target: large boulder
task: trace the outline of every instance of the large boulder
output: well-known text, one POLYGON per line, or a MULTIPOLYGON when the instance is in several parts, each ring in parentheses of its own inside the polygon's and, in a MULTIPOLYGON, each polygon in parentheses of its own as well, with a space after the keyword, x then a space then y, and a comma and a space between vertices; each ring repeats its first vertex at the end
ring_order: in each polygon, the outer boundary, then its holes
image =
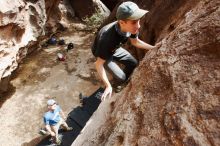
MULTIPOLYGON (((169 1, 155 1, 152 7, 149 7, 151 11, 146 15, 142 21, 143 25, 140 36, 144 40, 153 44, 162 39, 162 46, 158 49, 147 52, 140 63, 138 68, 134 71, 131 81, 121 93, 113 95, 112 99, 102 102, 100 106, 89 121, 72 145, 73 146, 96 146, 100 145, 111 146, 115 145, 134 146, 139 146, 170 145, 177 146, 181 145, 190 146, 216 146, 220 145, 220 128, 219 124, 220 116, 220 39, 220 4, 218 0, 195 1, 167 0, 169 1)), ((144 4, 153 1, 149 0, 137 0, 138 5, 144 4)))
POLYGON ((60 0, 15 0, 17 1, 11 0, 4 0, 0 2, 0 19, 1 17, 0 26, 0 85, 1 85, 0 89, 0 93, 6 91, 9 79, 12 72, 17 68, 20 61, 30 52, 38 48, 38 38, 45 35, 56 31, 61 25, 66 24, 64 18, 67 12, 66 7, 63 6, 65 1, 60 4, 60 0), (31 45, 33 47, 27 47, 31 45), (32 48, 29 51, 28 48, 32 48))
POLYGON ((104 17, 108 17, 110 13, 109 9, 99 0, 70 0, 70 3, 72 7, 73 8, 76 15, 78 17, 82 20, 86 18, 88 18, 95 14, 95 13, 99 13, 99 15, 102 15, 104 17))

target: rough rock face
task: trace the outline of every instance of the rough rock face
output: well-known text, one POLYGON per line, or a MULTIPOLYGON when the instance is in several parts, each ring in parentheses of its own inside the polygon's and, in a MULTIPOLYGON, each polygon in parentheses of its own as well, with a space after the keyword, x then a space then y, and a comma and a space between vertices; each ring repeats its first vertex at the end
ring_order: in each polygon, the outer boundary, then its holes
POLYGON ((60 0, 15 0, 17 1, 11 0, 0 1, 0 47, 1 45, 0 52, 0 91, 7 91, 7 86, 11 72, 17 68, 18 64, 26 55, 29 51, 27 45, 34 46, 33 49, 37 49, 36 42, 38 37, 42 36, 51 31, 51 28, 56 28, 57 23, 61 20, 62 16, 62 12, 60 10, 58 6, 60 0))
MULTIPOLYGON (((216 146, 220 145, 220 68, 220 2, 217 0, 193 1, 179 1, 169 0, 165 2, 160 1, 156 1, 151 9, 151 12, 146 16, 142 22, 144 26, 141 30, 142 38, 146 41, 154 43, 162 38, 163 45, 157 50, 152 50, 146 53, 138 68, 134 71, 131 81, 121 93, 113 95, 112 100, 103 102, 86 126, 79 137, 74 141, 73 146, 97 146, 101 145, 110 146, 152 146, 156 145, 195 146, 216 146), (164 11, 168 12, 161 14, 164 11)), ((139 0, 137 4, 152 2, 149 0, 141 1, 139 0)))
POLYGON ((85 17, 89 17, 93 15, 93 14, 97 12, 102 14, 105 17, 109 16, 110 12, 108 8, 99 0, 70 0, 70 2, 75 12, 76 16, 77 16, 81 19, 84 19, 85 17))

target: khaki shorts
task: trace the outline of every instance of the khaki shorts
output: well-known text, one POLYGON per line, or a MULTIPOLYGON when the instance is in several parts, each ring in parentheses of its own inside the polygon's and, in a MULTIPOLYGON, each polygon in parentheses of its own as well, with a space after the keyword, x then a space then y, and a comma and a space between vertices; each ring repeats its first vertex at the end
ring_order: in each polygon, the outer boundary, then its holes
POLYGON ((66 122, 61 118, 60 120, 55 126, 57 130, 58 133, 58 131, 61 125, 62 126, 66 124, 66 122))

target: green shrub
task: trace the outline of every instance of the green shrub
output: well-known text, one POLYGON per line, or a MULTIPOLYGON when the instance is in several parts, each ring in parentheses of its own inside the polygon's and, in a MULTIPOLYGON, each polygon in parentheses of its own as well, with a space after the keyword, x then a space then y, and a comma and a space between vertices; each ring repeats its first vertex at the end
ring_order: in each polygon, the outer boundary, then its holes
POLYGON ((96 30, 99 26, 100 28, 100 26, 103 22, 105 18, 104 15, 100 12, 101 11, 96 9, 96 12, 90 17, 86 17, 82 20, 86 23, 88 30, 96 30))

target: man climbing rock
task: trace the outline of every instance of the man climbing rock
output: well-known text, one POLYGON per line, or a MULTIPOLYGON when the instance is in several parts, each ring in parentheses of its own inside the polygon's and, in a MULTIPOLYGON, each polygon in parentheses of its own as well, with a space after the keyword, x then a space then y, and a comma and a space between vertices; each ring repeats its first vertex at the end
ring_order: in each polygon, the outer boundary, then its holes
POLYGON ((57 145, 61 144, 61 140, 60 140, 58 135, 58 131, 60 127, 61 126, 62 126, 66 129, 64 130, 72 130, 72 127, 68 127, 68 126, 64 119, 66 119, 66 118, 62 110, 59 105, 57 105, 55 100, 51 99, 50 98, 47 102, 48 112, 47 111, 44 115, 44 119, 45 127, 48 133, 51 135, 53 142, 57 144, 57 145))
POLYGON ((122 3, 118 8, 116 14, 117 21, 111 23, 103 27, 98 33, 94 41, 92 48, 92 52, 96 59, 95 65, 98 73, 105 85, 105 90, 102 96, 103 101, 107 96, 111 97, 112 91, 112 86, 106 74, 106 70, 110 72, 117 81, 117 85, 121 84, 128 81, 129 77, 137 65, 137 61, 128 51, 120 46, 125 43, 129 39, 132 45, 138 48, 149 50, 161 47, 161 42, 153 46, 144 42, 138 38, 139 31, 140 25, 140 19, 149 11, 141 9, 133 2, 128 1, 122 3), (116 62, 118 62, 124 65, 124 70, 121 69, 116 62))

